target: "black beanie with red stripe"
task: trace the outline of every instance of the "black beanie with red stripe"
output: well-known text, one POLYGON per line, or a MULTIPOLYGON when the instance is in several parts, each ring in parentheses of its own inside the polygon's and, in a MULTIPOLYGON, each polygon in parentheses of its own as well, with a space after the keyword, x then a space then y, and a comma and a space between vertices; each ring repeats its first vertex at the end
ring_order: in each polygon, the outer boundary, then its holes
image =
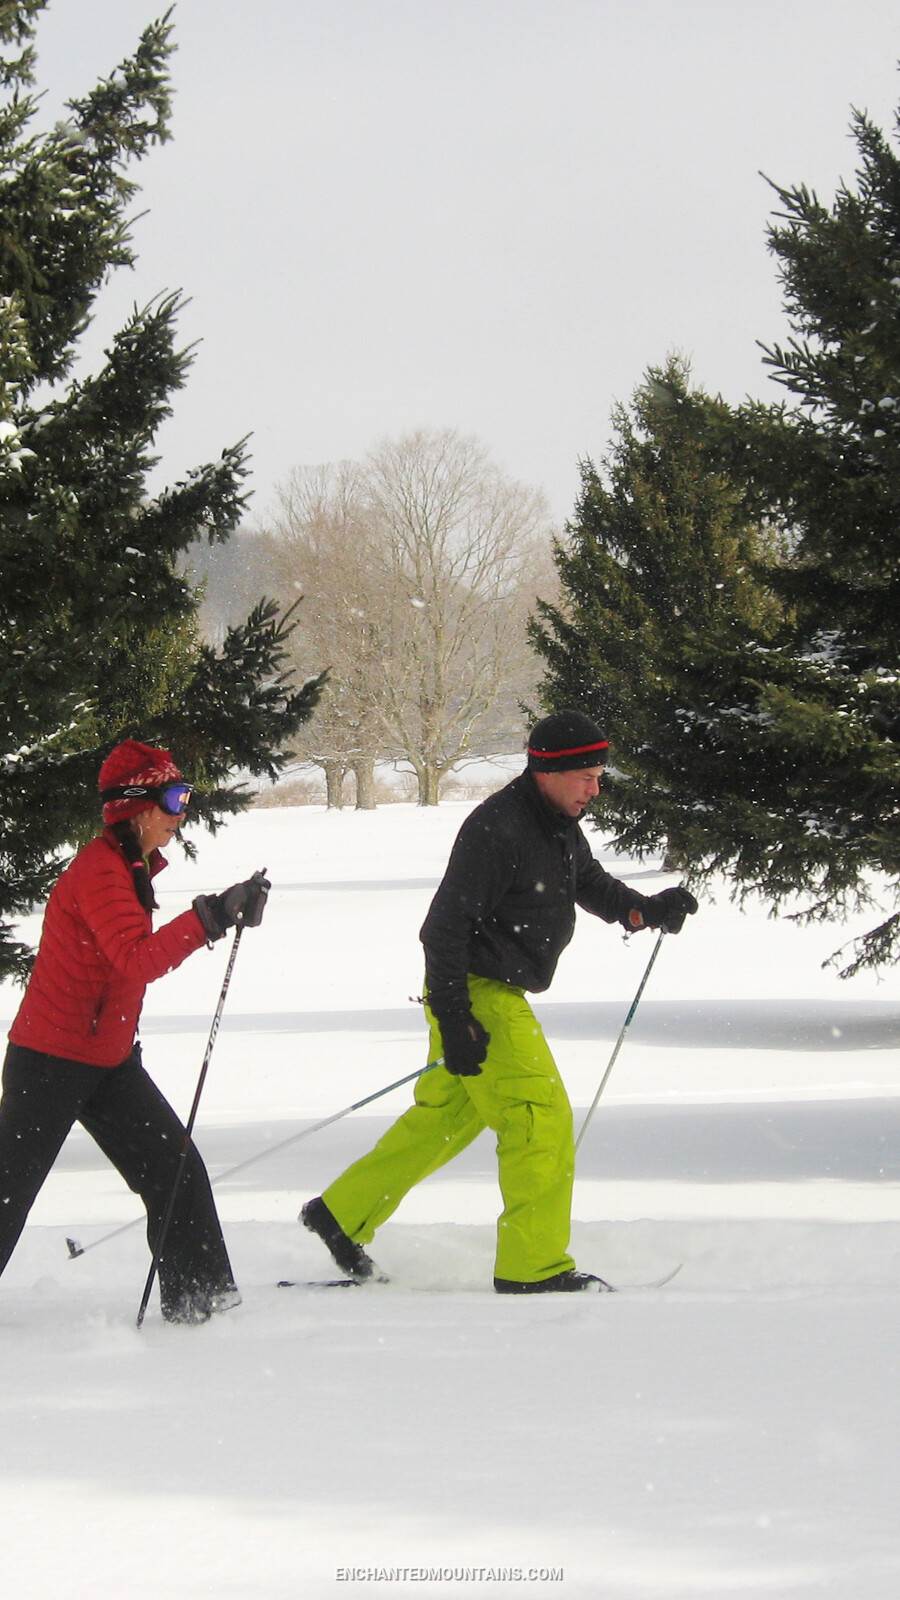
POLYGON ((563 771, 604 765, 608 758, 608 742, 598 726, 586 715, 574 710, 563 710, 551 714, 536 724, 529 737, 527 753, 529 770, 540 772, 563 771))

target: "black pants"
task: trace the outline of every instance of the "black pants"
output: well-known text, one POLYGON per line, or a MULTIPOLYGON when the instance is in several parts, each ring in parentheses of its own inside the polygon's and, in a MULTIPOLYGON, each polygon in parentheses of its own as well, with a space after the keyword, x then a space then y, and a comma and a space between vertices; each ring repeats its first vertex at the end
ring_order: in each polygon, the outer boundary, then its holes
MULTIPOLYGON (((10 1043, 3 1070, 3 1094, 0 1103, 0 1274, 5 1269, 36 1197, 74 1121, 81 1123, 146 1207, 148 1241, 153 1249, 185 1143, 185 1129, 141 1064, 139 1045, 120 1066, 108 1069, 46 1055, 10 1043)), ((218 1305, 235 1299, 235 1286, 205 1166, 194 1145, 190 1142, 159 1268, 162 1313, 170 1320, 200 1320, 218 1305)))

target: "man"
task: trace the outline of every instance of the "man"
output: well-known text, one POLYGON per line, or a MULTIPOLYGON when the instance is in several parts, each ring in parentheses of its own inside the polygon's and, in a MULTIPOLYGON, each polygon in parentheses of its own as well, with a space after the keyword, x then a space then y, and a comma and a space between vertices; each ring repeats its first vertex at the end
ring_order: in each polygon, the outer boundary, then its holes
POLYGON ((560 954, 573 936, 576 904, 609 923, 678 931, 698 903, 683 886, 644 897, 608 874, 593 856, 577 821, 598 792, 609 745, 594 721, 577 711, 560 711, 541 720, 531 732, 525 772, 476 808, 463 824, 421 931, 426 960, 426 1008, 431 1027, 429 1060, 441 1062, 417 1080, 414 1106, 392 1126, 373 1149, 302 1209, 300 1220, 323 1240, 342 1272, 360 1281, 373 1276, 374 1264, 363 1248, 411 1187, 466 1147, 486 1125, 496 1132, 503 1211, 498 1223, 494 1289, 501 1294, 609 1288, 595 1275, 577 1271, 568 1250, 574 1163, 572 1115, 566 1091, 525 991, 540 993, 550 986, 560 954))

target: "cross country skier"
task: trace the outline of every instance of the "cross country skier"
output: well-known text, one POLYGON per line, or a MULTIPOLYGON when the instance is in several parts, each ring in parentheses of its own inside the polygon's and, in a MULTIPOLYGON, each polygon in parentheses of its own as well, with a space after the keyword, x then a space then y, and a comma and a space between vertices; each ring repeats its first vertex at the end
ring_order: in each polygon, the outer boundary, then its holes
MULTIPOLYGON (((191 908, 154 932, 151 913, 156 904, 151 880, 166 864, 160 848, 170 843, 185 817, 191 793, 170 753, 130 740, 116 747, 100 769, 99 784, 105 828, 64 870, 49 897, 35 966, 9 1036, 0 1104, 0 1273, 5 1268, 33 1203, 74 1121, 80 1121, 146 1206, 151 1249, 160 1227, 184 1144, 185 1130, 143 1067, 136 1032, 146 986, 241 921, 252 926, 260 922, 269 884, 252 878, 217 895, 197 896, 191 908)), ((159 1269, 162 1312, 168 1321, 198 1323, 239 1300, 204 1164, 190 1143, 159 1269)))
POLYGON ((444 1060, 417 1080, 414 1105, 389 1129, 375 1147, 302 1208, 300 1220, 325 1243, 342 1272, 360 1281, 372 1277, 374 1265, 364 1248, 411 1187, 464 1149, 486 1125, 495 1130, 503 1211, 498 1221, 494 1289, 507 1294, 608 1288, 600 1277, 576 1269, 568 1250, 574 1163, 572 1114, 565 1088, 526 994, 548 989, 561 953, 573 935, 576 905, 630 931, 649 926, 677 933, 698 903, 683 886, 645 897, 608 874, 593 856, 577 820, 598 792, 609 745, 594 721, 578 711, 560 711, 542 720, 531 731, 525 772, 473 810, 460 831, 421 932, 426 961, 426 1008, 431 1028, 429 1060, 444 1060))

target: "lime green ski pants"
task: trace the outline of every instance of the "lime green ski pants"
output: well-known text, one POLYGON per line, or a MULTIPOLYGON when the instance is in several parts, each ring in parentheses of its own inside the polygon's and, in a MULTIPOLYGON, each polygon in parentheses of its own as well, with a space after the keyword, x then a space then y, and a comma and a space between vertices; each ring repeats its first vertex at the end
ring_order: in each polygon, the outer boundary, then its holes
MULTIPOLYGON (((414 1104, 383 1136, 370 1152, 348 1168, 322 1195, 345 1234, 365 1245, 412 1187, 461 1151, 487 1126, 495 1130, 503 1210, 498 1222, 495 1276, 523 1282, 537 1282, 574 1266, 568 1251, 574 1160, 572 1114, 567 1094, 539 1024, 522 990, 490 979, 469 976, 472 1011, 491 1036, 481 1075, 458 1077, 436 1066, 417 1079, 414 1104)), ((430 1061, 439 1059, 443 1051, 438 1027, 430 1013, 430 1061)))

